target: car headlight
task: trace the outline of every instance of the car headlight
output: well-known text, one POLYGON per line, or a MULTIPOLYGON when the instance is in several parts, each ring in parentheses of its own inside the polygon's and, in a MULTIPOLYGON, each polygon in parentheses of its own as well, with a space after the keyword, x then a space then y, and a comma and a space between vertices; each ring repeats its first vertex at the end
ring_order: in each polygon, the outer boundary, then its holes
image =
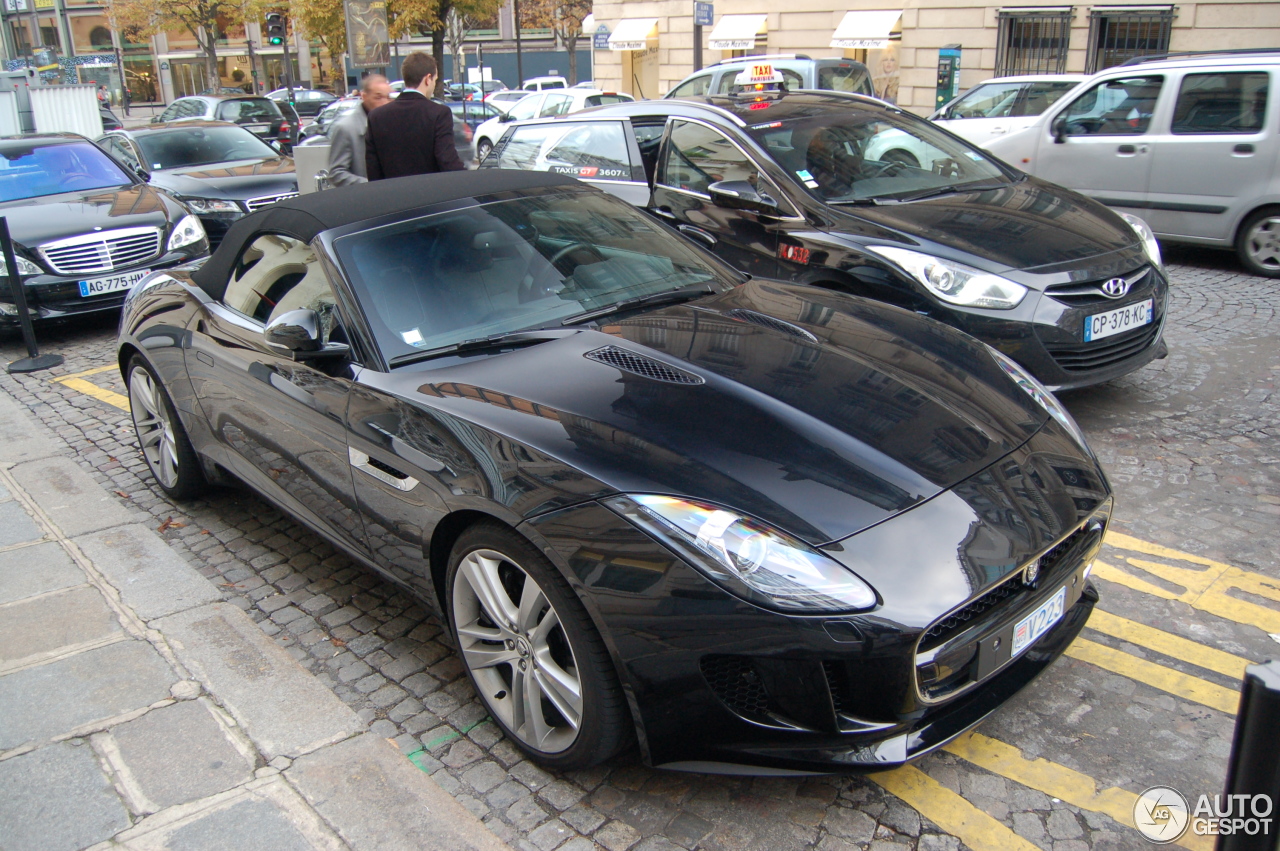
POLYGON ((605 505, 676 551, 725 590, 762 607, 789 612, 848 612, 873 608, 877 603, 876 592, 849 569, 804 542, 753 519, 727 509, 696 501, 660 495, 625 495, 602 500, 605 505))
POLYGON ((174 228, 167 245, 167 250, 171 251, 204 240, 206 236, 203 226, 195 215, 188 214, 183 217, 174 228))
POLYGON ((21 256, 15 255, 16 264, 19 276, 23 277, 44 274, 44 271, 37 265, 31 261, 21 256))
POLYGON ((901 267, 943 301, 963 306, 994 309, 1012 309, 1020 303, 1028 291, 1024 286, 1000 276, 927 254, 890 246, 869 246, 868 249, 901 267))
POLYGON ((1116 213, 1126 221, 1138 236, 1143 244, 1146 253, 1151 263, 1157 267, 1162 267, 1162 257, 1159 245, 1154 233, 1144 220, 1136 216, 1126 213, 1116 213))
POLYGON ((183 198, 182 200, 189 208, 198 213, 239 213, 243 212, 242 208, 234 201, 214 199, 192 198, 183 198))
POLYGON ((1039 404, 1075 438, 1080 446, 1091 453, 1084 434, 1074 419, 1049 390, 1022 367, 1006 355, 991 346, 987 346, 988 351, 1010 378, 1039 404))

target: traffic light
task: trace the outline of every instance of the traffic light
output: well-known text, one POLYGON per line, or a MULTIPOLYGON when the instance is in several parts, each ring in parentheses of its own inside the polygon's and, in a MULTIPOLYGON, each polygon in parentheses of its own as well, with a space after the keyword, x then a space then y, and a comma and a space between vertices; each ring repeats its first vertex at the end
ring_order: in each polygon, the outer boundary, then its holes
POLYGON ((278 46, 284 44, 286 36, 285 21, 283 17, 280 13, 273 12, 267 14, 265 19, 267 26, 267 43, 273 46, 278 46))

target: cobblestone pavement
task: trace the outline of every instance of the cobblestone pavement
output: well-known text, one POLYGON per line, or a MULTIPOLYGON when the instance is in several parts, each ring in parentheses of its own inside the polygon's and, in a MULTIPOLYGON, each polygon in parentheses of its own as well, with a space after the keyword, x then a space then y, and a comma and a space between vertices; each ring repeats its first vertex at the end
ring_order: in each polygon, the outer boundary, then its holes
MULTIPOLYGON (((108 403, 125 389, 112 369, 84 377, 107 402, 53 379, 115 364, 110 320, 41 330, 44 349, 68 358, 56 375, 0 376, 0 387, 26 405, 75 451, 80 462, 121 498, 150 512, 165 539, 364 719, 515 847, 545 851, 700 849, 958 849, 966 846, 936 823, 977 825, 972 836, 994 837, 986 847, 1037 847, 1051 851, 1140 848, 1145 842, 1123 822, 1133 794, 1155 784, 1170 784, 1189 796, 1220 791, 1229 750, 1239 658, 1257 661, 1275 655, 1280 627, 1280 466, 1280 346, 1276 330, 1280 283, 1244 275, 1226 252, 1172 250, 1171 356, 1115 383, 1065 396, 1111 475, 1119 503, 1113 530, 1132 536, 1104 553, 1114 570, 1098 579, 1105 611, 1125 617, 1094 620, 1068 656, 981 726, 969 744, 921 760, 915 773, 873 777, 751 778, 686 775, 648 769, 631 752, 596 770, 551 774, 524 760, 486 717, 440 625, 423 607, 245 490, 218 489, 199 501, 175 506, 155 488, 137 451, 127 413, 108 403), (1233 590, 1213 595, 1196 576, 1241 577, 1233 590)), ((5 361, 21 355, 18 341, 0 341, 5 361)))

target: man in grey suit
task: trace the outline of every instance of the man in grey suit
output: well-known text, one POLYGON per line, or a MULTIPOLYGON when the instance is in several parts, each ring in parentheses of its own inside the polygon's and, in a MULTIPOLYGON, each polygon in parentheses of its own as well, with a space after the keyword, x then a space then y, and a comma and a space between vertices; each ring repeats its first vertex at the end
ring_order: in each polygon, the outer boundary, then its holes
POLYGON ((383 75, 371 74, 364 79, 360 95, 362 104, 334 123, 329 132, 330 149, 328 170, 330 185, 337 187, 367 182, 366 151, 366 136, 369 112, 391 101, 391 89, 387 79, 383 75))

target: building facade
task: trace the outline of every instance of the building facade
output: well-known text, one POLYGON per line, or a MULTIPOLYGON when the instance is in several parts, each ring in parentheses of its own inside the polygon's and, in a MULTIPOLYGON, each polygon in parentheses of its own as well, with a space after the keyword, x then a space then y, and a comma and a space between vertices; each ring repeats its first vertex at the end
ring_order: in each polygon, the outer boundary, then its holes
MULTIPOLYGON (((957 93, 991 76, 1027 73, 1088 73, 1119 64, 1133 56, 1164 52, 1258 48, 1280 45, 1280 2, 1265 0, 1163 4, 1066 5, 1059 3, 997 5, 981 0, 804 0, 786 8, 759 0, 715 0, 713 25, 702 27, 703 65, 748 53, 805 54, 814 57, 844 57, 865 62, 871 72, 877 93, 916 113, 927 116, 950 91, 957 93), (959 73, 947 73, 954 63, 959 73)), ((689 0, 597 0, 593 24, 608 47, 595 52, 595 73, 597 82, 642 97, 660 97, 694 70, 694 4, 689 0)))

